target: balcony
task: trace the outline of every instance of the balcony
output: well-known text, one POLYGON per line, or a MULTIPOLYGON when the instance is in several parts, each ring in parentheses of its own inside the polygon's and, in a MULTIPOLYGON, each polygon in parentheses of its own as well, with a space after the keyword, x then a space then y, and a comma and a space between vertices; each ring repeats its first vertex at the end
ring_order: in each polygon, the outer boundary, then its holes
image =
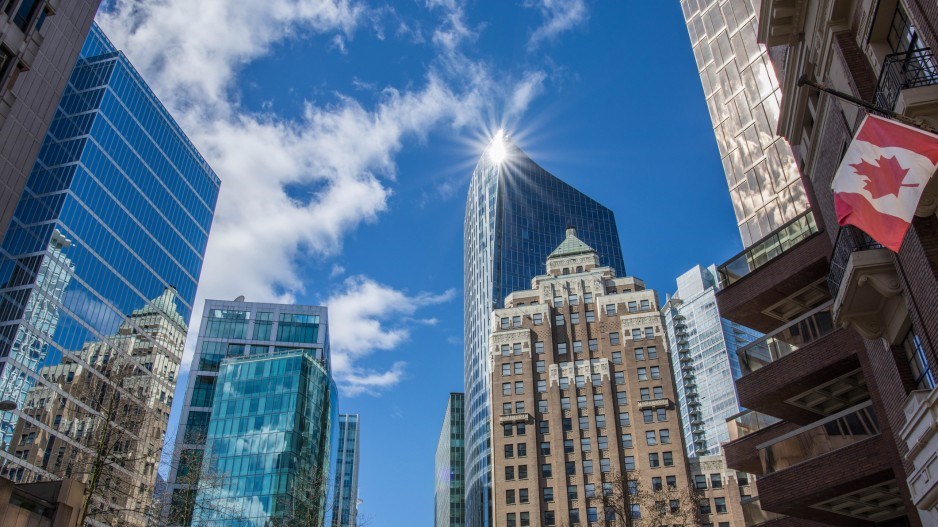
POLYGON ((856 352, 863 347, 863 342, 854 332, 834 326, 831 313, 833 303, 829 301, 737 350, 742 376, 735 382, 739 401, 743 407, 800 424, 812 423, 820 416, 826 416, 870 398, 865 383, 859 372, 860 365, 856 352))
POLYGON ((831 333, 835 329, 831 315, 831 307, 834 302, 827 302, 757 340, 752 342, 737 350, 738 357, 743 375, 747 375, 782 358, 831 333))
POLYGON ((875 415, 872 410, 871 400, 784 435, 758 447, 765 475, 789 468, 803 462, 809 461, 820 456, 879 435, 880 431, 875 415))
POLYGON ((835 297, 833 311, 835 323, 854 329, 867 339, 872 340, 883 338, 890 342, 896 342, 908 318, 908 311, 894 262, 894 254, 889 250, 884 248, 858 229, 848 226, 840 229, 831 262, 827 285, 835 297))
POLYGON ((782 421, 777 418, 754 411, 748 410, 727 419, 727 425, 730 441, 722 445, 726 460, 727 466, 739 471, 760 475, 762 471, 762 466, 757 445, 788 433, 798 428, 798 425, 782 421))
POLYGON ((931 50, 927 48, 888 55, 884 61, 875 95, 875 102, 878 107, 891 110, 895 108, 903 90, 938 85, 938 66, 931 50))
POLYGON ((812 212, 809 210, 789 222, 768 236, 764 238, 728 261, 718 268, 718 273, 722 287, 726 287, 740 280, 779 256, 810 236, 819 232, 812 212))
POLYGON ((748 410, 727 418, 727 425, 729 432, 730 441, 736 441, 782 421, 778 418, 753 411, 748 410))
POLYGON ((741 499, 741 506, 746 526, 758 525, 769 521, 784 518, 781 515, 774 513, 762 510, 758 496, 753 496, 749 497, 745 497, 741 499))
POLYGON ((839 525, 868 525, 904 515, 905 509, 892 470, 871 401, 870 400, 806 426, 791 431, 757 446, 764 475, 758 481, 760 499, 765 509, 777 513, 839 525))
POLYGON ((721 266, 718 270, 723 288, 716 293, 720 311, 724 318, 761 332, 769 332, 827 301, 830 297, 824 281, 829 269, 830 239, 818 230, 812 213, 808 211, 721 266))

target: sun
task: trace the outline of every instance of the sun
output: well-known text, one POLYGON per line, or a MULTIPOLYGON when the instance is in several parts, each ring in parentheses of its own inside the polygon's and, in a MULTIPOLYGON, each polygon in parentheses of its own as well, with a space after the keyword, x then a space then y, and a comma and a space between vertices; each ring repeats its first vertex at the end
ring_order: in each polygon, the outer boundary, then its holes
POLYGON ((500 164, 504 162, 508 154, 505 142, 505 135, 503 130, 499 130, 495 135, 487 148, 487 154, 490 160, 496 164, 500 164))

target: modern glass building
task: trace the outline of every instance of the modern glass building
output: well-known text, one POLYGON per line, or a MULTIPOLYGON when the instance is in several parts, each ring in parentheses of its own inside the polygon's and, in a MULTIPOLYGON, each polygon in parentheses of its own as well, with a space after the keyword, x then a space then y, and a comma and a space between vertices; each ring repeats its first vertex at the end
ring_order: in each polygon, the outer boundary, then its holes
POLYGON ((436 452, 435 463, 435 527, 465 527, 465 488, 464 469, 465 455, 464 439, 465 435, 464 416, 464 395, 460 393, 450 393, 436 452))
POLYGON ((721 454, 720 444, 729 440, 726 419, 740 412, 734 381, 742 376, 736 350, 761 336, 757 332, 721 318, 715 296, 718 286, 715 266, 704 268, 698 265, 677 278, 677 291, 665 304, 662 309, 671 350, 670 358, 675 376, 675 386, 681 418, 683 436, 688 456, 695 457, 721 454))
POLYGON ((809 204, 791 148, 786 140, 776 135, 781 97, 779 83, 767 49, 756 40, 758 0, 727 0, 719 2, 700 0, 680 0, 694 53, 732 200, 743 245, 750 247, 807 211, 809 204))
POLYGON ((360 418, 358 414, 340 414, 338 428, 337 460, 335 467, 332 513, 332 527, 357 527, 358 482, 360 443, 360 418))
POLYGON ((562 241, 567 227, 575 227, 581 238, 600 253, 603 266, 611 266, 621 275, 625 270, 613 212, 546 171, 512 143, 499 134, 479 161, 473 173, 468 193, 464 226, 464 368, 466 396, 466 490, 467 524, 476 527, 489 524, 490 462, 489 413, 490 389, 488 355, 491 310, 502 306, 504 297, 513 291, 529 289, 531 278, 543 272, 543 261, 562 241))
MULTIPOLYGON (((112 429, 101 423, 103 394, 118 394, 128 410, 118 417, 143 416, 143 421, 129 428, 131 446, 162 440, 213 214, 221 182, 127 60, 94 25, 82 49, 0 249, 0 399, 16 401, 18 410, 0 413, 0 474, 18 481, 86 476, 79 465, 56 462, 61 458, 79 460, 95 456, 100 431, 112 429), (95 382, 73 382, 78 372, 95 382)), ((150 496, 157 472, 147 465, 136 474, 113 456, 103 457, 114 478, 129 478, 143 485, 135 495, 150 496)))
POLYGON ((225 525, 264 525, 268 522, 301 522, 299 517, 313 515, 322 525, 330 482, 328 470, 338 421, 336 388, 331 378, 327 312, 325 307, 243 302, 243 297, 232 301, 206 300, 176 438, 175 451, 167 482, 172 501, 166 522, 170 525, 220 526, 225 525))

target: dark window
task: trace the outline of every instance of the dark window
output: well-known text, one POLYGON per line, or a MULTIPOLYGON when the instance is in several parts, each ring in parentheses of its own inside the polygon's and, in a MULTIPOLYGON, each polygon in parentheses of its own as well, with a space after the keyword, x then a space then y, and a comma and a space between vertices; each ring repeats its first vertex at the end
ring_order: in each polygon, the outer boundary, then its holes
POLYGON ((23 0, 18 9, 13 17, 13 22, 24 32, 28 31, 28 26, 38 4, 37 0, 23 0))

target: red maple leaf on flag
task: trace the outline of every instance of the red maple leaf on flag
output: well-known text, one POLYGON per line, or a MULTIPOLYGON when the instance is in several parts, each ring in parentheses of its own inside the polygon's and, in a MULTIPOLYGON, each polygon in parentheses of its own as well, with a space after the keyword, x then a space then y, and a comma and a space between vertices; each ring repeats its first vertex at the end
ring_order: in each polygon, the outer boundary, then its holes
POLYGON ((860 163, 849 165, 854 168, 857 175, 866 177, 865 189, 876 199, 888 195, 898 196, 901 187, 918 187, 918 184, 904 184, 903 182, 909 170, 901 166, 895 156, 888 158, 881 155, 874 165, 862 158, 860 163))

